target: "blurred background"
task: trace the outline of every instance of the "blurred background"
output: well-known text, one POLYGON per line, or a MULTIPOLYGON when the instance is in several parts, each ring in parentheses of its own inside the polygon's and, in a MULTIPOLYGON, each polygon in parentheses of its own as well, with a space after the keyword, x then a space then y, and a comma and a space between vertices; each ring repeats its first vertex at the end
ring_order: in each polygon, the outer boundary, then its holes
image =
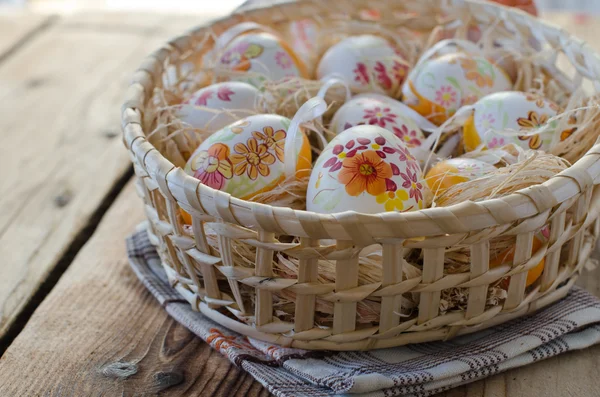
MULTIPOLYGON (((231 11, 246 2, 243 0, 116 0, 0 0, 0 6, 26 8, 37 12, 60 13, 68 13, 82 11, 100 11, 98 10, 163 12, 178 13, 192 13, 222 15, 231 11)), ((540 12, 564 10, 574 12, 578 12, 582 15, 590 13, 600 13, 600 0, 534 0, 540 12)), ((509 0, 518 2, 527 0, 509 0)))

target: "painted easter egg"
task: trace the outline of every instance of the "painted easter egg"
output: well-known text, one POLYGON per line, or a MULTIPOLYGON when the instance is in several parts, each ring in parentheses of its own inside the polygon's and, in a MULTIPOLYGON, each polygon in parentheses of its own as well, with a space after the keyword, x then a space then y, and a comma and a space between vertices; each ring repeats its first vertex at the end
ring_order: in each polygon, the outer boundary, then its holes
POLYGON ((255 108, 256 101, 260 95, 260 91, 250 84, 239 82, 226 82, 214 84, 196 91, 192 96, 181 105, 176 108, 176 115, 179 119, 195 128, 201 129, 210 132, 216 131, 240 119, 249 115, 255 108))
POLYGON ((463 139, 466 152, 476 149, 480 144, 484 144, 487 148, 494 148, 510 144, 514 144, 526 149, 533 149, 548 150, 557 131, 558 121, 548 121, 558 114, 559 108, 556 104, 538 95, 515 91, 507 91, 487 95, 474 104, 473 114, 468 118, 463 127, 463 139), (540 134, 533 134, 529 132, 546 125, 546 128, 540 134))
POLYGON ((288 29, 288 33, 286 37, 292 48, 295 53, 304 63, 308 67, 316 64, 315 58, 317 55, 318 49, 317 47, 319 31, 319 27, 315 21, 311 19, 301 19, 290 22, 288 29))
POLYGON ((409 69, 409 65, 390 43, 384 38, 373 35, 360 35, 345 38, 328 49, 322 57, 317 68, 317 78, 321 79, 326 76, 334 74, 343 78, 354 92, 381 91, 393 97, 398 97, 402 86, 409 69))
POLYGON ((452 53, 429 59, 417 65, 414 72, 408 78, 402 89, 403 102, 434 123, 440 125, 455 113, 461 106, 474 103, 484 96, 496 92, 512 89, 512 82, 506 73, 500 68, 483 57, 470 55, 463 53, 452 53))
MULTIPOLYGON (((201 144, 192 155, 185 167, 185 171, 199 180, 204 184, 213 188, 229 193, 233 196, 243 199, 250 199, 260 193, 272 190, 286 178, 284 153, 285 141, 290 123, 288 118, 273 114, 263 114, 246 117, 214 133, 201 144)), ((308 176, 311 168, 311 152, 308 140, 304 134, 303 139, 298 141, 296 151, 297 155, 296 174, 298 178, 308 176)))
POLYGON ((455 158, 437 162, 427 173, 425 179, 429 187, 434 195, 438 196, 447 190, 450 187, 465 182, 485 176, 491 172, 495 172, 496 168, 489 164, 478 160, 472 159, 455 158))
POLYGON ((384 128, 373 125, 360 125, 348 129, 336 136, 325 148, 317 160, 310 178, 307 194, 307 210, 321 213, 333 213, 351 210, 364 213, 378 213, 388 211, 408 211, 417 210, 424 207, 423 197, 426 189, 418 162, 411 154, 407 146, 392 133, 384 128))
POLYGON ((248 72, 247 75, 232 77, 236 80, 247 82, 255 86, 259 87, 267 80, 275 81, 287 78, 298 77, 309 78, 306 66, 295 53, 289 44, 279 36, 267 28, 253 23, 248 29, 238 29, 237 25, 221 36, 227 38, 233 35, 232 40, 222 40, 218 43, 222 48, 222 54, 217 64, 234 71, 248 72), (242 32, 236 36, 227 32, 242 32))
POLYGON ((332 120, 330 128, 335 134, 337 134, 354 126, 361 125, 376 125, 386 129, 393 133, 409 148, 420 146, 425 139, 424 134, 414 121, 405 115, 403 111, 404 105, 400 102, 394 100, 384 101, 370 97, 360 97, 354 98, 347 102, 337 111, 332 120))

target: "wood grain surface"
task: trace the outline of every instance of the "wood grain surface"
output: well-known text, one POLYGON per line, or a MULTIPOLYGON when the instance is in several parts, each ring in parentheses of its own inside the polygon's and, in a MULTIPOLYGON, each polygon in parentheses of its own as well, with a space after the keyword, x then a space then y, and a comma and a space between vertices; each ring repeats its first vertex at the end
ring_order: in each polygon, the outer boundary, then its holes
MULTIPOLYGON (((107 15, 54 18, 42 32, 31 37, 0 63, 0 168, 0 209, 0 264, 0 339, 58 264, 67 266, 71 259, 69 255, 89 237, 88 231, 97 223, 103 201, 131 168, 129 159, 120 139, 120 105, 128 79, 144 57, 169 37, 201 21, 196 17, 139 16, 114 14, 112 23, 107 15)), ((21 34, 21 24, 14 22, 18 28, 10 36, 17 40, 36 26, 26 17, 21 34)))
POLYGON ((52 23, 54 17, 46 15, 13 11, 13 12, 0 13, 0 62, 7 58, 34 37, 39 34, 52 23))
POLYGON ((0 396, 152 396, 156 395, 181 396, 268 396, 267 391, 248 374, 238 369, 208 345, 171 319, 163 309, 137 279, 127 264, 124 239, 143 218, 142 206, 133 189, 133 184, 129 183, 108 212, 93 237, 79 254, 59 282, 37 310, 27 325, 0 360, 0 396))

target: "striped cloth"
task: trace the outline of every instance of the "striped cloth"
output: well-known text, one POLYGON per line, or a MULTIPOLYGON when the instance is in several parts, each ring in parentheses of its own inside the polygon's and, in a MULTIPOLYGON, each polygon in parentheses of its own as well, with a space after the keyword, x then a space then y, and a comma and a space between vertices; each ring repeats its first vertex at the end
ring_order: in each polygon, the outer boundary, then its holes
POLYGON ((276 396, 326 396, 351 394, 363 397, 398 396, 427 396, 513 368, 519 367, 569 351, 587 347, 600 341, 600 300, 577 286, 562 300, 526 318, 520 318, 477 333, 463 336, 444 342, 432 342, 364 352, 320 352, 286 348, 245 337, 229 330, 192 310, 188 302, 170 287, 159 258, 145 231, 140 231, 128 238, 127 243, 129 261, 136 275, 171 316, 250 374, 276 396))

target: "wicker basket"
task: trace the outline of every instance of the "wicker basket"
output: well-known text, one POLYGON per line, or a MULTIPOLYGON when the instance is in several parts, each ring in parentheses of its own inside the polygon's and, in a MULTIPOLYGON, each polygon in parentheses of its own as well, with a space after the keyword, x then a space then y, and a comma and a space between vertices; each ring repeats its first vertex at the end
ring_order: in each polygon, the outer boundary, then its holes
MULTIPOLYGON (((573 166, 544 183, 501 198, 406 213, 390 212, 374 215, 353 212, 325 215, 244 201, 203 185, 164 157, 146 138, 153 125, 146 113, 155 94, 154 88, 168 83, 167 73, 180 71, 183 59, 192 59, 204 50, 206 27, 201 27, 171 41, 147 58, 135 75, 122 110, 123 141, 130 152, 137 177, 137 189, 144 202, 151 239, 156 246, 172 283, 190 302, 193 307, 220 324, 245 335, 281 345, 307 349, 351 350, 372 349, 443 339, 475 331, 528 314, 564 297, 575 282, 587 260, 600 233, 600 145, 595 146, 573 166), (382 276, 379 282, 358 286, 358 255, 360 248, 380 243, 382 251, 382 276), (514 235, 516 245, 513 265, 489 268, 489 239, 514 235), (471 255, 470 269, 464 273, 444 274, 444 263, 447 247, 469 247, 471 255), (469 290, 466 310, 448 312, 441 315, 439 309, 441 291, 455 286, 469 290), (274 313, 273 295, 285 289, 296 294, 294 322, 281 321, 274 313), (296 279, 274 277, 271 260, 277 251, 300 260, 296 279), (253 271, 235 266, 232 257, 232 239, 256 248, 256 259, 253 271), (421 276, 403 280, 404 252, 416 248, 423 250, 423 270, 421 276), (357 322, 357 304, 364 299, 376 299, 381 302, 378 322, 366 326, 357 322), (495 306, 485 305, 489 285, 506 276, 511 276, 507 298, 495 306), (315 302, 318 297, 333 304, 333 321, 330 327, 315 326, 315 302), (322 258, 335 262, 336 283, 319 283, 317 260, 322 258), (405 319, 399 316, 402 294, 419 295, 418 314, 405 319), (531 250, 534 233, 545 225, 552 227, 549 241, 532 256, 531 250), (545 270, 533 288, 526 289, 527 272, 545 257, 545 270), (179 206, 191 214, 193 235, 184 231, 179 206), (254 295, 254 311, 240 294, 240 286, 250 286, 254 295), (207 226, 218 233, 218 251, 208 245, 205 230, 207 226)), ((478 21, 501 20, 555 52, 552 62, 567 58, 575 71, 572 76, 561 74, 562 83, 573 89, 600 79, 600 57, 585 44, 557 27, 551 26, 524 13, 488 3, 469 1, 416 1, 337 0, 333 2, 314 0, 244 11, 213 23, 209 28, 217 34, 244 20, 251 20, 277 29, 278 24, 291 20, 345 14, 358 19, 365 8, 412 16, 397 20, 412 27, 431 29, 426 22, 436 20, 448 9, 478 21)))

